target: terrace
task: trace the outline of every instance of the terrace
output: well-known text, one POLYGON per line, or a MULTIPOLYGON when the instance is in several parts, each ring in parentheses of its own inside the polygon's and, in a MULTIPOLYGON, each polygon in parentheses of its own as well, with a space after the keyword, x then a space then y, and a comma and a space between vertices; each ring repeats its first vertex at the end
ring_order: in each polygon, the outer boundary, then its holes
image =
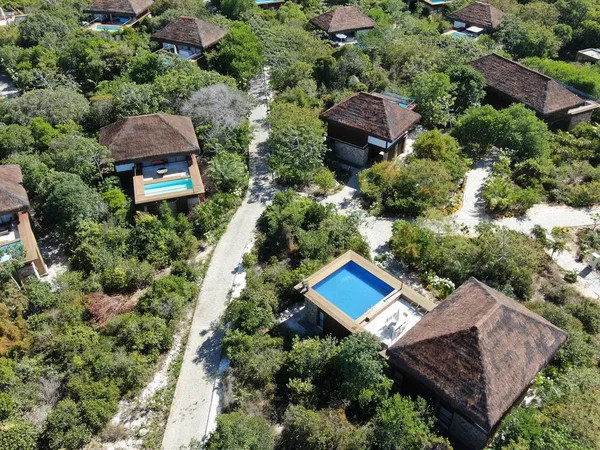
POLYGON ((14 256, 14 252, 22 251, 25 263, 34 263, 35 268, 38 276, 46 275, 47 269, 40 254, 27 212, 24 212, 1 217, 3 223, 0 223, 0 263, 9 262, 14 256))
POLYGON ((334 334, 355 333, 367 331, 378 337, 385 346, 389 347, 413 327, 426 313, 434 308, 434 303, 412 290, 402 282, 354 252, 349 251, 318 271, 309 278, 295 287, 304 294, 306 301, 306 320, 321 330, 334 334))
POLYGON ((134 165, 134 176, 133 180, 135 203, 140 204, 195 195, 201 196, 205 192, 195 153, 185 158, 175 158, 168 160, 134 165))

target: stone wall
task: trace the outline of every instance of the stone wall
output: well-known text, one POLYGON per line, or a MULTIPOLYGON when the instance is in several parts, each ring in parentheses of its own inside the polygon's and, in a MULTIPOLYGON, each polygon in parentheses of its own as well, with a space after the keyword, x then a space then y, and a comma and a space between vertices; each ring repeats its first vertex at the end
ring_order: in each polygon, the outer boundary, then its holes
POLYGON ((592 120, 591 119, 593 113, 593 109, 592 111, 588 111, 580 114, 574 115, 570 120, 568 127, 569 130, 581 123, 588 123, 592 120))
POLYGON ((334 155, 339 158, 346 161, 359 166, 363 166, 366 165, 368 158, 368 148, 360 148, 343 142, 337 141, 333 141, 334 155))
POLYGON ((461 441, 471 450, 479 450, 484 448, 488 439, 488 434, 459 414, 455 412, 452 419, 449 430, 450 433, 461 441))
POLYGON ((317 327, 318 310, 317 306, 309 300, 305 298, 305 302, 304 315, 307 322, 317 327))

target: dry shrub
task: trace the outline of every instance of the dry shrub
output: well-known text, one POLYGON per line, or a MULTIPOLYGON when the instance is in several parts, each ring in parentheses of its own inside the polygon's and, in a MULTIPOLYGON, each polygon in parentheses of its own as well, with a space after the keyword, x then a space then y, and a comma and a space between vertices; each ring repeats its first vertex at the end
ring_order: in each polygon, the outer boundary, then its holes
POLYGON ((118 315, 124 314, 133 311, 137 302, 131 298, 127 298, 121 295, 111 296, 101 292, 85 295, 84 300, 88 310, 93 316, 90 322, 103 327, 108 320, 118 315))

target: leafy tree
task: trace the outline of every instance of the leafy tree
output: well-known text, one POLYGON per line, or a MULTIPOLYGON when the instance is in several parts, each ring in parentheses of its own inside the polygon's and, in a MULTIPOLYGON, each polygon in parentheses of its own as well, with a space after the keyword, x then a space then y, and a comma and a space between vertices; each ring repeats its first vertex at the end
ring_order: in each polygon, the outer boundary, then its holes
POLYGON ((11 154, 15 153, 30 152, 34 144, 34 139, 30 130, 26 127, 15 124, 10 125, 0 125, 0 159, 4 159, 11 154))
POLYGON ((484 76, 479 72, 469 66, 457 66, 452 68, 448 71, 448 75, 453 86, 453 90, 452 94, 455 99, 454 108, 456 112, 461 113, 473 106, 479 106, 480 102, 485 98, 485 92, 486 82, 484 76))
POLYGON ((168 326, 163 318, 149 315, 140 315, 134 313, 118 316, 107 323, 107 329, 110 334, 116 336, 118 343, 124 346, 131 351, 149 355, 153 358, 157 358, 159 354, 168 350, 172 343, 172 331, 168 326))
POLYGON ((45 39, 53 39, 57 42, 63 40, 70 31, 66 21, 62 18, 56 16, 47 12, 41 11, 28 16, 26 20, 19 24, 19 42, 26 47, 31 47, 43 43, 45 39))
POLYGON ((523 104, 514 104, 509 107, 501 111, 499 116, 502 127, 502 132, 499 137, 497 145, 510 150, 513 162, 523 161, 530 158, 539 158, 548 151, 550 135, 547 125, 541 120, 537 118, 534 112, 528 109, 523 104))
POLYGON ((525 22, 517 18, 503 21, 502 25, 496 36, 499 41, 509 53, 519 58, 534 56, 547 57, 555 57, 562 44, 552 30, 542 25, 531 22, 525 22))
POLYGON ((0 421, 4 421, 14 414, 16 410, 17 406, 15 401, 10 394, 4 392, 0 392, 0 421))
POLYGON ((417 100, 417 112, 422 115, 423 123, 426 127, 432 127, 439 126, 444 127, 450 124, 451 120, 451 111, 454 105, 455 100, 452 90, 453 86, 448 75, 441 73, 425 73, 414 78, 410 88, 411 96, 417 100))
POLYGON ((252 78, 260 73, 263 65, 261 44, 248 25, 235 21, 225 37, 221 42, 217 54, 210 60, 213 67, 221 73, 231 76, 237 80, 238 84, 241 88, 247 88, 249 83, 252 78))
POLYGON ((278 103, 273 105, 268 120, 272 128, 267 144, 273 152, 269 160, 269 165, 279 179, 284 183, 290 185, 300 185, 307 184, 322 167, 324 154, 327 150, 324 141, 324 125, 318 118, 318 111, 308 108, 304 108, 288 103, 278 103))
POLYGON ((275 448, 275 437, 272 429, 267 420, 259 416, 249 416, 239 412, 233 412, 228 414, 222 414, 217 417, 217 426, 214 432, 210 436, 207 441, 204 448, 208 450, 271 450, 275 448))
POLYGON ((43 207, 44 220, 48 223, 56 226, 61 233, 68 234, 73 232, 82 221, 98 219, 106 212, 106 206, 102 201, 99 194, 84 183, 78 175, 58 172, 53 175, 48 184, 47 194, 43 207))
POLYGON ((578 304, 570 305, 566 308, 573 316, 580 320, 583 325, 586 332, 592 335, 596 335, 600 333, 600 306, 594 301, 587 299, 578 304))
POLYGON ((36 440, 37 440, 37 432, 33 424, 19 420, 5 423, 0 427, 0 448, 7 450, 35 450, 38 448, 36 440))
POLYGON ((426 159, 443 162, 453 179, 457 181, 464 177, 468 167, 468 162, 461 154, 457 141, 451 136, 447 134, 443 134, 438 130, 432 130, 420 134, 415 141, 413 146, 414 154, 417 158, 426 159))
POLYGON ((99 180, 103 178, 103 171, 106 166, 110 169, 111 165, 110 151, 106 147, 99 145, 95 139, 86 138, 81 136, 69 135, 62 135, 49 142, 49 151, 43 155, 47 165, 54 168, 58 171, 73 173, 78 175, 85 181, 89 183, 99 180))
POLYGON ((353 334, 344 339, 340 344, 340 348, 337 357, 337 362, 341 375, 341 383, 340 388, 342 397, 348 400, 357 400, 360 407, 364 411, 369 411, 380 404, 387 396, 392 384, 391 380, 384 374, 385 364, 379 354, 381 343, 376 336, 366 333, 353 334))
POLYGON ((276 320, 275 313, 279 305, 278 297, 274 290, 265 285, 248 285, 242 292, 240 296, 232 300, 227 309, 225 316, 225 320, 233 323, 236 329, 239 329, 246 333, 255 333, 261 330, 269 329, 275 324, 276 320))
POLYGON ((414 401, 409 398, 396 394, 384 400, 378 409, 374 421, 375 448, 386 450, 391 449, 420 450, 425 448, 451 449, 450 444, 435 434, 433 430, 434 422, 426 403, 421 397, 414 401))
POLYGON ((458 140, 468 154, 474 157, 484 155, 498 141, 498 137, 501 132, 501 124, 498 118, 498 112, 491 105, 487 105, 480 107, 474 107, 467 110, 466 113, 459 117, 452 131, 452 135, 458 140))
POLYGON ((52 450, 59 450, 63 449, 70 450, 76 450, 81 448, 89 442, 92 436, 91 432, 88 427, 84 424, 82 416, 76 402, 69 397, 60 401, 51 412, 47 418, 41 438, 45 446, 52 450))
POLYGON ((29 91, 22 96, 4 101, 0 103, 0 116, 5 123, 17 123, 23 125, 29 125, 34 118, 41 117, 52 125, 64 124, 70 121, 77 122, 81 122, 87 115, 89 108, 87 99, 82 95, 70 89, 62 87, 54 89, 41 89, 29 91))

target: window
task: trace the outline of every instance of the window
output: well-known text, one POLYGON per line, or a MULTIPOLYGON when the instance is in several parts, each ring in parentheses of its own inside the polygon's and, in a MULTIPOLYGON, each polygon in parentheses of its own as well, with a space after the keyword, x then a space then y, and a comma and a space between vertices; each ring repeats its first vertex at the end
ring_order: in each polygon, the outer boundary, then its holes
POLYGON ((449 429, 453 416, 454 413, 442 406, 440 406, 438 413, 438 420, 440 425, 444 428, 449 429))
POLYGON ((318 310, 317 321, 317 325, 319 328, 323 328, 324 324, 324 312, 320 310, 318 310))

